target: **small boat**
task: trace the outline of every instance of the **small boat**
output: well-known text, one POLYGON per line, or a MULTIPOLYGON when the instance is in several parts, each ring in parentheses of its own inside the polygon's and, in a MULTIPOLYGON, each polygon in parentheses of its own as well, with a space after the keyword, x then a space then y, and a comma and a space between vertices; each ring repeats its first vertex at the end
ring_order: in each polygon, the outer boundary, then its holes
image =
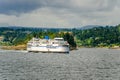
POLYGON ((36 38, 32 38, 29 42, 28 40, 27 47, 27 51, 32 52, 56 52, 65 53, 69 53, 69 45, 67 41, 64 41, 64 39, 60 37, 57 37, 53 39, 49 39, 48 37, 45 37, 45 39, 36 38))

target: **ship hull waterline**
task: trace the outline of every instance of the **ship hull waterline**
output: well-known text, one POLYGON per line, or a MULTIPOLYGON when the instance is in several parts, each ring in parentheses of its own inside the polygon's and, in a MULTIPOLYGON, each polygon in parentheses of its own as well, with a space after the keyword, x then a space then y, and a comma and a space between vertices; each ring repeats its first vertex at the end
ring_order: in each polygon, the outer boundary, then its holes
POLYGON ((27 51, 30 52, 47 52, 60 53, 69 53, 69 48, 67 47, 58 47, 50 48, 44 47, 40 47, 36 46, 38 47, 34 46, 36 47, 27 48, 27 51))

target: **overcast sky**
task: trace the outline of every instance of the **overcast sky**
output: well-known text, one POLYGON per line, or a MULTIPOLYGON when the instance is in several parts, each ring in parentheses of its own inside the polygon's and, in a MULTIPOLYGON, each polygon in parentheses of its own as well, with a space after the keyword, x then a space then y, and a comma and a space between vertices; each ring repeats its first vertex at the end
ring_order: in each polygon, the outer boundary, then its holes
POLYGON ((116 25, 120 24, 120 0, 0 0, 0 26, 21 26, 40 27, 78 27, 88 25, 116 25))

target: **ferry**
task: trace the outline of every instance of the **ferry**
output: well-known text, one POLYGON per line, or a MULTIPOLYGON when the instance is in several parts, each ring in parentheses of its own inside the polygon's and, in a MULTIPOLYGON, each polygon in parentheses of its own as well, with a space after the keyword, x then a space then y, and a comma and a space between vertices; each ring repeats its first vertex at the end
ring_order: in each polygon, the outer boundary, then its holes
POLYGON ((57 37, 53 39, 49 39, 47 35, 45 38, 45 39, 36 38, 32 38, 29 42, 28 40, 27 47, 27 51, 30 52, 56 52, 65 53, 69 53, 69 46, 68 42, 63 39, 64 38, 58 37, 57 37))

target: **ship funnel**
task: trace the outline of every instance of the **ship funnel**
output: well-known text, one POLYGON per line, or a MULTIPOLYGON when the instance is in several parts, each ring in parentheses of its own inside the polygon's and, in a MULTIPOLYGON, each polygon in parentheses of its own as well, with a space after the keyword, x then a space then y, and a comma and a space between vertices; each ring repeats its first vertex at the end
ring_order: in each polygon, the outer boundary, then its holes
POLYGON ((49 40, 49 36, 45 36, 45 39, 48 40, 49 40))

